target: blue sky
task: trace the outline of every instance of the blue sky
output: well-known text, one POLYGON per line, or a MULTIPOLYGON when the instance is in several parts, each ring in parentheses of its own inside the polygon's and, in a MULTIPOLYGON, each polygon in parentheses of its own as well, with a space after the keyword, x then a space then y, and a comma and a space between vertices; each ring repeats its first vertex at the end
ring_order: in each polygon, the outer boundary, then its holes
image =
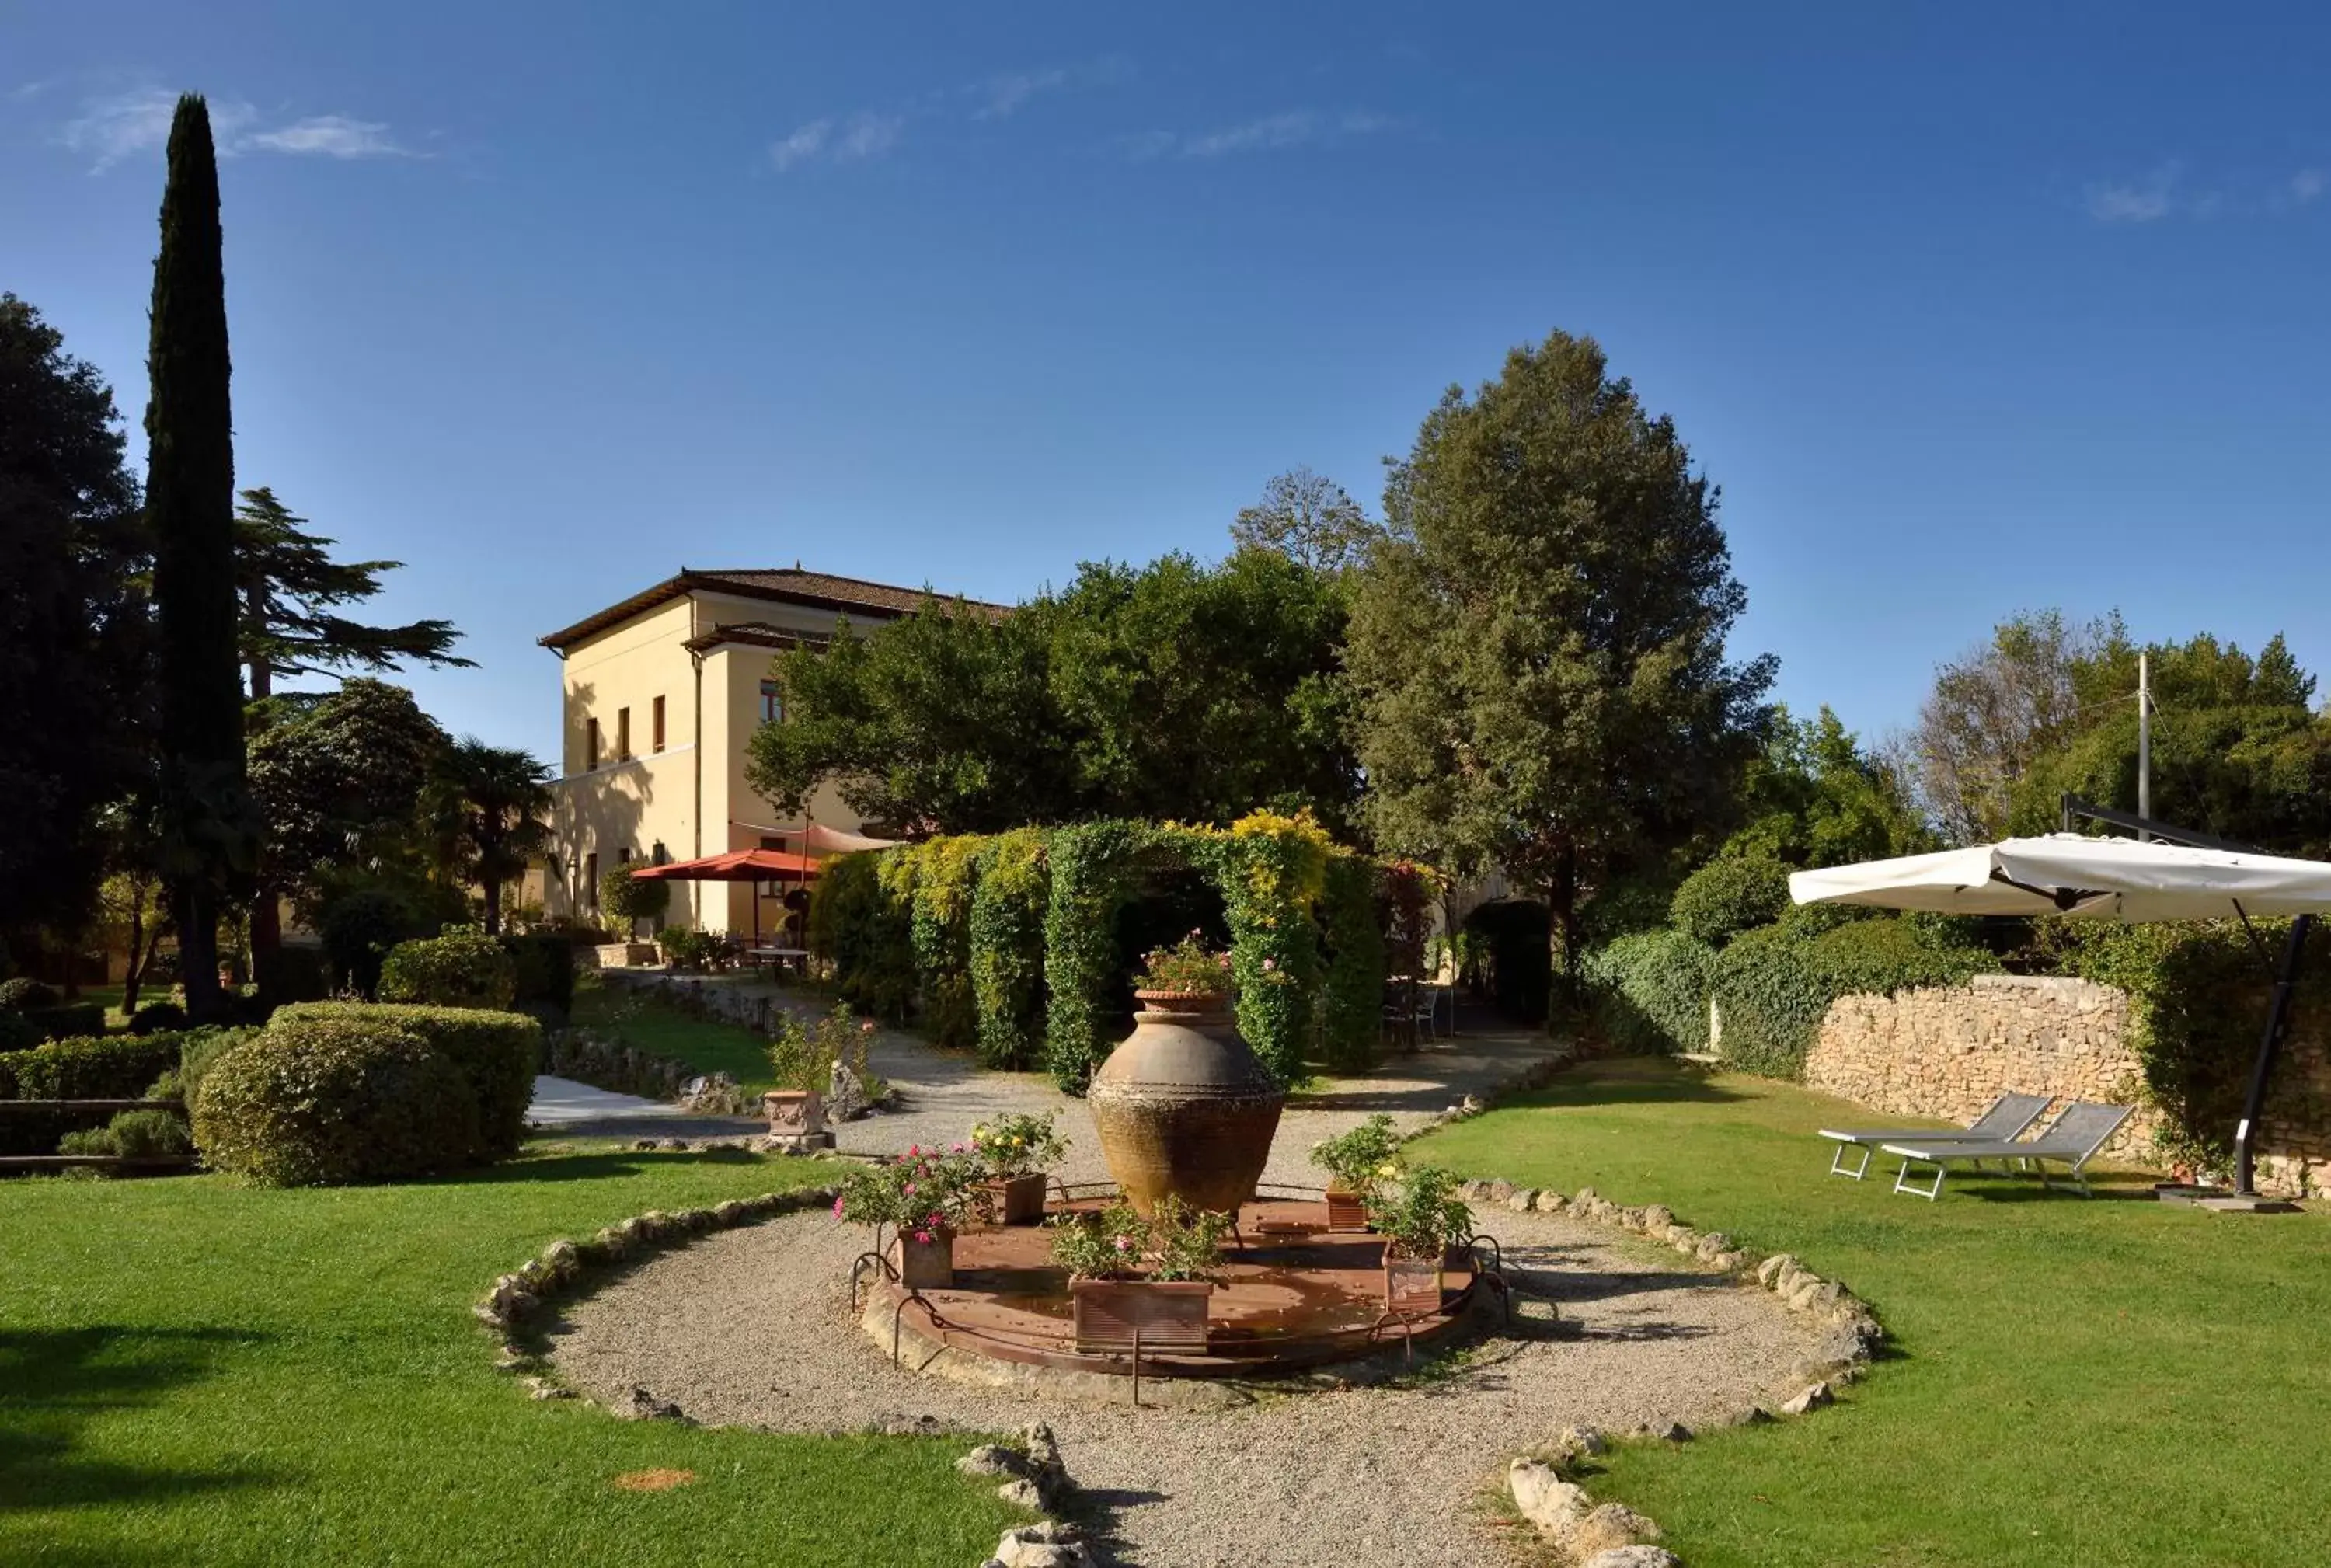
POLYGON ((1557 328, 1594 335, 1717 481, 1750 608, 1736 645, 1782 656, 1782 695, 1876 735, 1909 719, 1936 665, 2020 606, 2124 612, 2139 636, 2288 634, 2310 668, 2331 667, 2331 535, 2315 460, 2330 428, 2331 19, 2310 6, 1275 7, 735 7, 138 5, 13 6, 0 85, 0 285, 38 304, 138 416, 162 136, 176 90, 207 91, 221 131, 241 482, 268 484, 354 553, 404 559, 384 613, 452 616, 481 669, 412 679, 450 727, 553 751, 557 664, 534 639, 680 567, 791 564, 1013 600, 1091 558, 1221 552, 1230 518, 1275 470, 1308 463, 1375 506, 1383 455, 1403 451, 1443 386, 1493 375, 1506 347, 1557 328))

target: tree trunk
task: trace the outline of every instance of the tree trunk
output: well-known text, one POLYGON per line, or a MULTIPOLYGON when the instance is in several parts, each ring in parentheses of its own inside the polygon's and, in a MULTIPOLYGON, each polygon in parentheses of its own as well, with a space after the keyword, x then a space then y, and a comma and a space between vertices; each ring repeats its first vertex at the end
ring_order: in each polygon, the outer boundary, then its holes
POLYGON ((133 884, 128 938, 125 965, 122 1009, 125 1017, 134 1013, 138 1004, 144 966, 141 950, 144 943, 143 895, 133 884))
POLYGON ((1558 851, 1555 875, 1548 887, 1548 907, 1550 917, 1550 963, 1553 983, 1549 990, 1549 1024, 1556 1012, 1575 1000, 1577 965, 1582 935, 1577 908, 1578 872, 1575 845, 1565 841, 1558 851))
POLYGON ((263 884, 255 895, 250 910, 249 931, 252 980, 256 983, 262 1001, 272 999, 277 978, 276 971, 282 941, 279 896, 273 889, 263 884))
POLYGON ((500 924, 500 902, 501 884, 500 880, 491 879, 481 879, 483 899, 483 919, 485 934, 491 936, 499 934, 500 924))
POLYGON ((218 980, 217 905, 214 893, 197 881, 189 881, 174 888, 172 895, 179 941, 181 983, 186 994, 188 1022, 197 1025, 227 1022, 225 996, 218 980))

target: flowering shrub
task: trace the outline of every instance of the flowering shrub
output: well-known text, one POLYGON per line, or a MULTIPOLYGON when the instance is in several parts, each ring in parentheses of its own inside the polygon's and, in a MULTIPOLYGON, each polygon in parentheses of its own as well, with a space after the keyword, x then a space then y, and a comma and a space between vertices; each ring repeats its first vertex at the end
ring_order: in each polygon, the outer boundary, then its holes
POLYGON ((1148 1225, 1127 1203, 1118 1202, 1099 1212, 1070 1215, 1057 1222, 1051 1250, 1052 1261, 1066 1269, 1074 1279, 1099 1279, 1118 1278, 1138 1271, 1148 1245, 1148 1225))
POLYGON ((789 1013, 777 1012, 774 1036, 766 1049, 775 1083, 782 1088, 825 1092, 831 1084, 835 1064, 847 1065, 861 1082, 867 1081, 867 1058, 877 1025, 871 1020, 860 1021, 844 1001, 813 1026, 806 1027, 789 1013))
POLYGON ((1004 1179, 1040 1173, 1057 1164, 1064 1155, 1069 1143, 1056 1129, 1057 1111, 1039 1117, 1018 1112, 974 1126, 969 1136, 970 1152, 991 1179, 1004 1179))
POLYGON ((856 1170, 847 1179, 832 1210, 837 1219, 871 1226, 888 1225, 924 1244, 959 1229, 975 1212, 983 1166, 959 1144, 944 1152, 911 1146, 906 1154, 889 1163, 856 1170))
POLYGON ((1220 1242, 1232 1224, 1229 1213, 1194 1209, 1169 1194, 1161 1201, 1151 1225, 1152 1263, 1148 1277, 1160 1282, 1211 1279, 1217 1265, 1220 1242))
POLYGON ((1378 1183, 1398 1176, 1400 1168, 1395 1158, 1400 1141, 1389 1115, 1379 1113, 1338 1136, 1316 1143, 1309 1153, 1312 1163, 1330 1174, 1337 1190, 1366 1195, 1378 1183))
MULTIPOLYGON (((1173 946, 1154 949, 1145 955, 1143 967, 1136 981, 1137 992, 1159 992, 1216 996, 1228 995, 1234 988, 1230 954, 1208 950, 1200 931, 1194 930, 1173 946)), ((1263 963, 1266 969, 1276 967, 1267 958, 1263 963)))
POLYGON ((1210 1279, 1216 1266, 1220 1243, 1232 1223, 1229 1214, 1193 1209, 1168 1194, 1152 1219, 1145 1220, 1128 1204, 1120 1202, 1099 1212, 1070 1216, 1056 1224, 1051 1259, 1076 1278, 1099 1279, 1138 1275, 1161 1282, 1210 1279))
POLYGON ((1371 1225, 1387 1238, 1387 1251, 1407 1258, 1438 1259, 1447 1246, 1466 1242, 1473 1232, 1471 1210, 1459 1195, 1459 1181, 1451 1173, 1436 1166, 1419 1166, 1397 1181, 1379 1183, 1365 1202, 1371 1225))

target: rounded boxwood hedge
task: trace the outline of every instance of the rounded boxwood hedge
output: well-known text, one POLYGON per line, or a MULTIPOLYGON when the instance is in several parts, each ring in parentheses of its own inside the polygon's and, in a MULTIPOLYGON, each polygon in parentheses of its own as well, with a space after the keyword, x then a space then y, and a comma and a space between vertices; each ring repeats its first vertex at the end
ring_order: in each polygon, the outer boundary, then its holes
POLYGON ((400 943, 389 952, 382 965, 376 993, 380 1001, 500 1010, 510 1006, 516 992, 516 966, 510 955, 497 939, 478 930, 452 930, 435 937, 400 943))
POLYGON ((1688 877, 1675 892, 1670 907, 1671 923, 1686 935, 1714 946, 1720 946, 1737 934, 1774 922, 1790 906, 1786 867, 1768 858, 1732 856, 1712 860, 1688 877))
POLYGON ((475 1107, 473 1156, 489 1159, 513 1154, 520 1145, 542 1050, 542 1030, 536 1019, 522 1013, 463 1007, 347 1002, 298 1003, 277 1011, 269 1030, 321 1021, 368 1023, 404 1031, 424 1041, 462 1075, 475 1107))
POLYGON ((192 1107, 195 1139, 208 1164, 270 1186, 329 1185, 433 1174, 467 1164, 478 1142, 476 1101, 462 1073, 418 1035, 379 1018, 305 1018, 280 1022, 232 1048, 211 1065, 192 1107))

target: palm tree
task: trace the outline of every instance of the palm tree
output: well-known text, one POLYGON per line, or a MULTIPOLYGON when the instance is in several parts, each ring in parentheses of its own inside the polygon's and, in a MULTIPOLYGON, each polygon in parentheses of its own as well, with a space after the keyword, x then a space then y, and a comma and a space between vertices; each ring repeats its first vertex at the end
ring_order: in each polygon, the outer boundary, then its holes
POLYGON ((497 934, 500 922, 500 896, 503 884, 522 876, 530 860, 547 851, 553 837, 547 818, 552 803, 548 768, 523 749, 495 747, 476 737, 465 737, 442 751, 432 783, 430 802, 441 867, 483 889, 485 932, 497 934))

